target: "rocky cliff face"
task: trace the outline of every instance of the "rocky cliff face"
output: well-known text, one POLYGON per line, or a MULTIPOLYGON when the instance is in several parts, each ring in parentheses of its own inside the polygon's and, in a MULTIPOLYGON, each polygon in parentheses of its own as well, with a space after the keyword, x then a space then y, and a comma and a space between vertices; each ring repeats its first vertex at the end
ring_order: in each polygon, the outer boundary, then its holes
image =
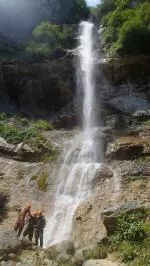
MULTIPOLYGON (((150 208, 150 131, 150 122, 148 72, 141 72, 147 77, 143 84, 141 82, 141 75, 136 81, 136 74, 132 82, 135 78, 136 85, 127 84, 128 81, 121 78, 115 87, 115 81, 111 81, 107 84, 101 81, 102 97, 105 106, 103 135, 104 147, 104 159, 102 168, 97 171, 93 180, 92 187, 92 196, 80 205, 77 209, 73 219, 73 225, 71 238, 73 242, 69 242, 74 251, 68 253, 67 243, 49 249, 42 252, 27 244, 18 241, 12 230, 17 216, 16 207, 32 201, 33 208, 44 208, 46 215, 50 214, 56 190, 58 171, 62 162, 59 156, 51 161, 51 151, 47 152, 44 147, 39 150, 34 150, 30 145, 20 144, 11 144, 4 139, 0 139, 0 230, 3 234, 2 237, 5 241, 0 244, 0 261, 13 261, 19 260, 16 265, 41 265, 51 265, 55 266, 64 265, 72 266, 81 265, 124 265, 115 257, 109 257, 108 246, 106 251, 98 249, 98 254, 93 252, 90 256, 88 248, 98 246, 107 242, 107 238, 116 228, 118 214, 127 213, 135 213, 150 208), (10 250, 8 243, 8 239, 13 238, 19 250, 13 247, 10 250), (84 262, 91 258, 103 259, 99 261, 91 260, 84 262), (123 81, 126 83, 121 85, 123 81)), ((1 64, 1 107, 4 111, 10 109, 21 108, 29 113, 41 115, 40 110, 44 115, 60 109, 72 100, 73 90, 71 84, 73 84, 73 77, 70 73, 70 60, 67 64, 62 61, 52 64, 46 63, 34 64, 27 64, 21 68, 21 64, 1 64), (60 80, 56 74, 56 69, 60 74, 60 80)), ((45 138, 61 149, 66 138, 70 138, 76 134, 76 130, 66 131, 64 129, 65 119, 59 124, 60 130, 47 131, 43 133, 45 138)), ((128 70, 122 66, 125 78, 128 70)), ((115 71, 112 66, 112 70, 106 75, 110 75, 115 71)), ((106 63, 103 67, 107 69, 110 65, 106 63)), ((147 65, 144 65, 143 71, 147 71, 147 65)), ((107 70, 102 69, 103 73, 107 70)), ((3 265, 8 265, 3 262, 3 265)), ((71 123, 73 126, 73 119, 71 123)))
POLYGON ((59 60, 54 62, 35 63, 9 62, 0 64, 0 110, 3 112, 21 112, 31 116, 33 115, 42 116, 46 116, 53 115, 70 102, 71 102, 73 98, 74 89, 74 78, 72 72, 72 63, 70 59, 64 61, 59 60))
MULTIPOLYGON (((64 58, 64 59, 51 62, 36 63, 34 62, 13 62, 0 62, 0 111, 15 112, 19 111, 27 115, 46 116, 54 115, 69 104, 71 105, 67 112, 73 112, 73 104, 75 97, 75 81, 74 68, 72 62, 72 58, 64 58)), ((150 92, 149 83, 150 77, 149 73, 150 63, 150 57, 134 58, 119 59, 115 59, 101 63, 98 75, 97 92, 97 110, 102 109, 112 109, 126 114, 130 113, 131 114, 139 110, 145 110, 150 109, 150 92)), ((76 107, 79 108, 79 103, 76 101, 76 107)))

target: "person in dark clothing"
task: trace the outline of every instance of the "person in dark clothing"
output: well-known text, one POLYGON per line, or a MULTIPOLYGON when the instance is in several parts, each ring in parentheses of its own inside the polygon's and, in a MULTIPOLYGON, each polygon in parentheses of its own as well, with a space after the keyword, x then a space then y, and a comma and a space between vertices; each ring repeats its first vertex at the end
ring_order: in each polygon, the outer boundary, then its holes
POLYGON ((39 211, 37 221, 35 228, 35 242, 36 246, 38 246, 38 242, 40 238, 40 246, 42 249, 43 245, 43 237, 44 229, 46 224, 46 220, 42 213, 42 211, 39 211))
POLYGON ((27 221, 27 227, 23 233, 23 237, 29 236, 28 237, 31 242, 32 241, 34 230, 36 226, 37 220, 37 212, 33 212, 33 214, 31 214, 27 221))

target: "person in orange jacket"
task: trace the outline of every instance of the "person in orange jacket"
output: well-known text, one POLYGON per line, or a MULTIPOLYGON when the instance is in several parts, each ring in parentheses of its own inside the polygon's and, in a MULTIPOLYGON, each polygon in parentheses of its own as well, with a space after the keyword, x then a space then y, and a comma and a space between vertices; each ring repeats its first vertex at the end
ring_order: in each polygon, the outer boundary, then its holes
POLYGON ((21 234, 25 224, 25 219, 26 219, 31 216, 31 204, 28 204, 27 206, 20 210, 19 215, 19 216, 16 223, 15 224, 14 229, 17 233, 18 238, 21 234))

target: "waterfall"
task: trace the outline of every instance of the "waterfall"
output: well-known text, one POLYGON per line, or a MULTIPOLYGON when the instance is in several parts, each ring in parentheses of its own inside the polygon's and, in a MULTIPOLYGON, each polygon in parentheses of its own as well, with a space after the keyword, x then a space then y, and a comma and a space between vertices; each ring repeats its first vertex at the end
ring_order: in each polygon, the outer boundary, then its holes
POLYGON ((63 162, 58 175, 58 181, 57 190, 55 195, 53 212, 48 219, 45 235, 45 241, 47 246, 60 242, 69 238, 72 227, 73 216, 77 207, 78 207, 80 203, 87 199, 91 194, 91 189, 92 181, 97 171, 100 167, 100 144, 98 143, 97 134, 95 108, 95 69, 96 65, 95 62, 98 58, 95 47, 94 38, 94 25, 89 22, 81 22, 79 27, 78 44, 78 52, 77 75, 78 91, 82 96, 82 113, 83 131, 70 140, 67 141, 62 154, 63 162))

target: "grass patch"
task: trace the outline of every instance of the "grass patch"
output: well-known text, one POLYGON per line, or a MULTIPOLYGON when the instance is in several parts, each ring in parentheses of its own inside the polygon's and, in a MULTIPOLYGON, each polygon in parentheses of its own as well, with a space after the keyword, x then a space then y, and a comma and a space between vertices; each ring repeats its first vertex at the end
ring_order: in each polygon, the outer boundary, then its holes
POLYGON ((45 131, 49 130, 53 130, 54 128, 52 124, 47 121, 43 120, 36 120, 38 121, 34 122, 33 126, 37 129, 40 130, 44 130, 45 131))
POLYGON ((37 144, 38 141, 38 143, 42 141, 41 140, 39 141, 42 137, 41 136, 43 131, 52 130, 53 130, 53 126, 48 121, 44 120, 40 120, 34 121, 20 116, 8 117, 5 114, 1 113, 0 116, 0 137, 4 138, 5 139, 10 143, 15 144, 17 144, 21 142, 28 143, 29 141, 32 142, 34 138, 37 144))

